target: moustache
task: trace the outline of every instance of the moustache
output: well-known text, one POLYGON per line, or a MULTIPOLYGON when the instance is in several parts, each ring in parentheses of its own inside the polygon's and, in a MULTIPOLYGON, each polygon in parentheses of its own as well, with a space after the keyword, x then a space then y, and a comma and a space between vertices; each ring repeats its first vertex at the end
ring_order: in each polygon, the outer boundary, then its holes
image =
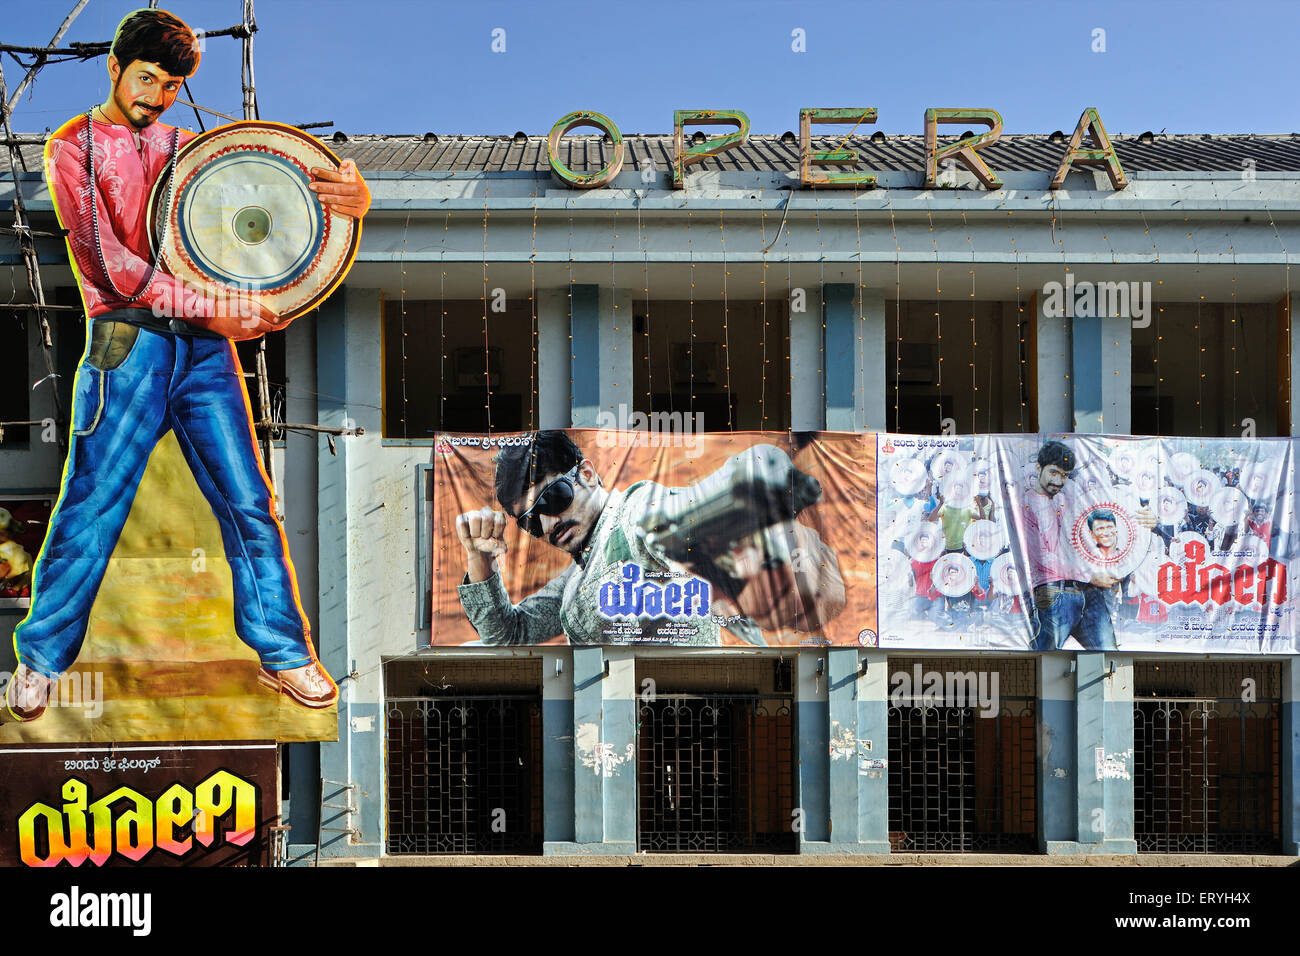
POLYGON ((558 524, 553 530, 549 536, 549 542, 552 546, 559 547, 558 542, 559 537, 566 533, 569 529, 577 526, 577 522, 570 520, 558 524))

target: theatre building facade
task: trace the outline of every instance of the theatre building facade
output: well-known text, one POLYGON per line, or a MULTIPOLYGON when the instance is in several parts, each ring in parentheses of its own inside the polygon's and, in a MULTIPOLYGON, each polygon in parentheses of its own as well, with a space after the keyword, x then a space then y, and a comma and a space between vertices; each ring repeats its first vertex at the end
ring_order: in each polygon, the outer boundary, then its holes
MULTIPOLYGON (((745 135, 728 144, 690 115, 675 135, 472 136, 336 135, 324 145, 358 164, 374 195, 354 267, 329 300, 266 341, 270 416, 341 432, 275 431, 272 460, 301 597, 322 662, 340 685, 336 741, 280 743, 281 803, 289 862, 434 854, 831 853, 1299 854, 1300 526, 1295 508, 1294 436, 1300 434, 1300 332, 1292 322, 1300 238, 1300 136, 1106 136, 1085 112, 1078 134, 976 136, 872 135, 849 119, 836 135, 745 135)), ((54 418, 39 327, 3 318, 4 421, 54 418)), ((61 452, 32 428, 6 428, 0 447, 0 500, 47 494, 59 487, 61 452)), ((85 328, 62 314, 54 323, 56 367, 70 383, 85 328)), ((78 302, 60 244, 41 246, 51 300, 78 302)), ((22 181, 35 221, 54 222, 40 177, 22 181)), ((21 612, 0 607, 0 636, 9 636, 21 612)))

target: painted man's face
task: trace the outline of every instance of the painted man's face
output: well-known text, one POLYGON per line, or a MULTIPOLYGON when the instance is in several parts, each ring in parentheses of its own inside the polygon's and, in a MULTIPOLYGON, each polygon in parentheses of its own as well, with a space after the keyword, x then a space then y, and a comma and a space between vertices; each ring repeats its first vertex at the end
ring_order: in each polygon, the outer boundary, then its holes
POLYGON ((602 504, 596 492, 599 487, 598 478, 591 463, 585 459, 577 471, 576 479, 572 472, 565 475, 551 474, 531 486, 524 498, 515 503, 511 513, 517 517, 532 508, 541 494, 557 482, 565 482, 572 486, 573 498, 567 508, 555 515, 536 515, 542 532, 541 539, 575 557, 581 554, 602 511, 602 504))
POLYGON ((1092 523, 1090 530, 1097 545, 1104 550, 1108 550, 1114 547, 1117 541, 1116 528, 1114 521, 1099 519, 1092 523))
POLYGON ((1041 492, 1049 497, 1055 496, 1063 488, 1068 475, 1060 466, 1053 464, 1040 466, 1038 473, 1038 484, 1041 492))
POLYGON ((136 129, 144 129, 156 120, 174 103, 185 77, 169 74, 159 64, 138 60, 133 61, 122 68, 114 56, 109 56, 110 76, 113 82, 112 96, 118 109, 136 129))

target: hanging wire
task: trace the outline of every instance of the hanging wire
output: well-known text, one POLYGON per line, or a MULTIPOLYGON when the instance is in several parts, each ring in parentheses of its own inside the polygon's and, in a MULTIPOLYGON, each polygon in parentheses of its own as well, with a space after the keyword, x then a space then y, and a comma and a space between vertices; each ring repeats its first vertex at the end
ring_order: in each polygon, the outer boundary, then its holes
MULTIPOLYGON (((760 291, 761 301, 760 310, 762 325, 760 402, 761 428, 766 431, 768 424, 768 418, 766 408, 766 390, 767 366, 770 361, 767 354, 769 323, 767 313, 766 275, 769 268, 768 257, 769 251, 765 235, 767 213, 763 210, 760 221, 760 238, 761 256, 760 291)), ((763 197, 760 189, 760 205, 763 197)))
POLYGON ((402 235, 400 295, 401 368, 402 408, 401 416, 403 440, 409 439, 409 408, 407 388, 407 329, 406 322, 407 312, 405 299, 406 291, 406 269, 407 235, 409 229, 410 215, 409 210, 404 223, 402 235))
POLYGON ((492 401, 491 378, 491 352, 489 340, 488 311, 487 243, 488 237, 488 218, 490 214, 488 207, 490 188, 484 188, 484 202, 482 258, 482 297, 483 311, 482 315, 483 327, 485 383, 485 406, 487 422, 487 430, 490 435, 493 429, 491 405, 492 401))
POLYGON ((941 269, 939 261, 939 252, 931 212, 927 209, 927 217, 935 257, 936 275, 935 325, 937 348, 937 386, 936 406, 939 423, 938 432, 943 433, 943 390, 942 367, 943 355, 942 350, 941 297, 942 292, 940 280, 941 269))
POLYGON ((895 337, 896 338, 894 372, 894 433, 901 433, 900 410, 900 393, 902 338, 901 325, 901 247, 897 235, 894 210, 891 197, 886 201, 890 217, 891 236, 895 246, 895 337))
POLYGON ((856 236, 857 284, 858 319, 857 326, 856 349, 858 360, 858 382, 862 387, 855 390, 853 428, 856 432, 860 427, 858 409, 863 406, 865 394, 866 361, 863 340, 865 321, 863 295, 864 291, 863 278, 859 200, 858 192, 855 188, 853 200, 856 236))
POLYGON ((447 357, 445 331, 447 314, 445 292, 446 273, 445 266, 446 242, 449 228, 450 210, 445 217, 440 258, 440 284, 439 299, 440 305, 439 338, 440 369, 439 378, 439 431, 447 430, 445 411, 446 376, 445 371, 447 357))
POLYGON ((530 289, 529 293, 530 313, 530 340, 531 346, 530 369, 530 389, 529 430, 533 431, 539 429, 538 418, 538 363, 539 329, 536 295, 536 241, 538 214, 536 190, 534 193, 533 200, 532 233, 530 247, 530 289))
POLYGON ((732 393, 731 368, 729 344, 729 307, 727 278, 729 274, 725 243, 725 229, 722 208, 719 212, 720 243, 721 247, 723 274, 722 286, 723 302, 723 324, 724 340, 723 345, 727 400, 728 406, 728 431, 734 431, 733 409, 734 401, 732 393))

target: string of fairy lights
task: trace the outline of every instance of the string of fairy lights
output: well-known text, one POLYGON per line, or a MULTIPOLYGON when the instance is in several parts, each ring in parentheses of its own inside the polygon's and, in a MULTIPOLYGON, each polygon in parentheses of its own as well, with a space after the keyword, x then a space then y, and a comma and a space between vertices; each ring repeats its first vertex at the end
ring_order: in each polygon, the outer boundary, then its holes
MULTIPOLYGON (((718 255, 696 248, 697 240, 708 242, 698 230, 707 220, 695 221, 694 195, 683 195, 679 207, 686 215, 677 221, 686 247, 685 260, 687 285, 685 343, 680 341, 680 325, 674 328, 667 313, 656 316, 650 283, 649 254, 653 218, 646 219, 642 193, 636 203, 637 255, 642 265, 641 307, 632 306, 632 317, 621 314, 628 306, 619 295, 618 257, 623 254, 621 210, 612 210, 612 238, 609 244, 611 301, 607 316, 617 334, 623 330, 624 320, 632 321, 633 362, 644 361, 645 389, 636 389, 636 372, 625 394, 639 394, 647 411, 653 411, 661 399, 656 392, 657 369, 667 369, 668 386, 660 390, 673 414, 683 398, 690 421, 695 422, 700 408, 721 410, 721 398, 726 400, 726 430, 733 431, 754 420, 760 429, 769 430, 778 419, 769 406, 769 372, 773 363, 771 335, 773 321, 782 321, 770 313, 768 279, 774 242, 767 234, 768 209, 763 208, 756 223, 759 243, 757 303, 745 296, 736 300, 757 307, 758 337, 747 332, 734 342, 730 334, 737 289, 733 270, 739 261, 727 243, 728 224, 721 194, 717 194, 718 255), (757 353, 758 376, 750 377, 733 368, 737 347, 749 356, 757 353), (710 391, 722 391, 717 404, 702 404, 699 384, 707 382, 710 391), (688 364, 680 383, 673 373, 674 358, 688 364), (720 265, 718 286, 712 286, 711 272, 716 263, 720 265), (662 341, 662 364, 654 357, 662 341), (710 278, 708 293, 698 283, 710 278), (720 314, 713 311, 720 295, 720 314)), ((893 330, 889 329, 888 303, 883 317, 885 336, 893 338, 891 377, 892 426, 897 433, 916 420, 917 398, 923 394, 933 395, 934 417, 939 433, 951 428, 953 412, 969 425, 970 433, 991 432, 1011 418, 1012 402, 999 400, 996 384, 1010 358, 1009 301, 993 319, 993 349, 989 352, 989 330, 981 329, 981 317, 987 311, 979 297, 981 290, 988 296, 989 280, 979 281, 980 250, 975 247, 976 226, 964 208, 956 211, 965 234, 966 250, 967 278, 965 292, 969 333, 968 378, 969 404, 958 395, 946 395, 963 376, 945 375, 944 363, 960 362, 967 347, 952 336, 951 314, 948 321, 949 343, 944 343, 945 309, 943 269, 954 267, 955 251, 948 241, 954 221, 937 218, 933 207, 924 209, 934 259, 933 384, 912 390, 919 380, 908 356, 922 354, 908 351, 909 339, 919 328, 903 321, 902 239, 895 197, 886 189, 878 210, 888 218, 890 240, 894 246, 893 330), (940 246, 941 232, 947 245, 940 246)), ((1254 382, 1242 383, 1241 358, 1253 339, 1251 330, 1241 325, 1250 312, 1241 306, 1241 259, 1235 248, 1239 240, 1229 222, 1223 234, 1231 262, 1227 295, 1216 302, 1207 285, 1210 278, 1195 227, 1185 233, 1192 246, 1191 290, 1195 296, 1193 314, 1181 313, 1192 320, 1191 344, 1195 352, 1192 389, 1181 383, 1173 392, 1194 400, 1196 433, 1201 436, 1221 427, 1225 412, 1230 412, 1233 429, 1243 427, 1243 397, 1248 401, 1254 382), (1225 358, 1231 370, 1224 376, 1225 358)), ((848 317, 854 327, 853 386, 853 428, 863 427, 862 414, 870 404, 864 391, 871 354, 865 342, 872 318, 867 311, 868 276, 864 259, 862 194, 855 188, 847 202, 828 204, 819 190, 810 190, 802 219, 813 228, 817 261, 818 307, 822 347, 817 375, 822 409, 826 409, 828 398, 827 364, 836 358, 826 354, 826 335, 832 312, 825 295, 828 259, 833 267, 844 252, 855 257, 856 303, 848 317), (854 228, 852 251, 846 248, 848 235, 838 226, 851 208, 854 228), (837 249, 827 251, 832 238, 837 249)), ((484 188, 481 211, 480 302, 484 415, 489 433, 503 424, 498 419, 497 395, 506 365, 501 345, 502 329, 493 330, 491 313, 499 310, 494 300, 502 291, 491 287, 490 247, 492 203, 489 188, 484 188)), ((1022 432, 1039 425, 1029 401, 1034 389, 1026 387, 1035 357, 1031 339, 1033 331, 1024 311, 1033 300, 1023 284, 1024 251, 1018 246, 1017 223, 1013 210, 1005 208, 1010 274, 1000 273, 1014 282, 1014 337, 1016 372, 1015 427, 1022 432)), ((533 193, 528 259, 528 395, 525 419, 530 430, 539 427, 541 386, 539 362, 543 326, 538 289, 538 229, 546 227, 538 193, 533 193)), ((400 338, 400 437, 405 440, 412 438, 412 383, 407 382, 407 370, 411 361, 412 305, 410 301, 409 236, 411 214, 405 216, 398 255, 400 276, 397 331, 400 338)), ((461 373, 468 350, 452 356, 448 339, 448 260, 451 212, 446 213, 439 257, 438 320, 439 372, 437 418, 440 428, 447 428, 447 403, 453 389, 447 378, 454 365, 461 373)), ((1163 406, 1170 400, 1166 371, 1165 336, 1168 304, 1164 278, 1152 283, 1158 290, 1148 301, 1155 327, 1140 339, 1151 342, 1151 378, 1154 394, 1154 431, 1160 435, 1168 426, 1163 406)), ((578 227, 575 214, 581 207, 574 197, 564 202, 568 220, 567 289, 570 351, 570 406, 576 398, 572 364, 577 361, 573 332, 575 286, 578 281, 578 227)), ((795 231, 787 225, 791 199, 786 198, 777 239, 785 239, 777 255, 784 255, 786 269, 785 360, 788 380, 791 367, 791 313, 798 311, 796 296, 805 294, 793 282, 795 231)), ((1068 224, 1080 235, 1067 245, 1067 218, 1054 196, 1046 207, 1051 240, 1067 282, 1075 276, 1070 251, 1089 230, 1073 212, 1068 224)), ((1122 268, 1121 254, 1106 220, 1094 210, 1093 219, 1110 258, 1110 267, 1122 268)), ((1143 260, 1157 267, 1161 264, 1161 251, 1145 210, 1137 209, 1150 250, 1143 260)), ((1103 426, 1119 422, 1121 391, 1113 388, 1107 396, 1103 426)), ((1289 259, 1280 231, 1270 211, 1265 210, 1283 256, 1285 293, 1289 296, 1289 259)), ((1060 353, 1067 400, 1073 371, 1071 356, 1060 353)), ((1068 342, 1068 324, 1062 316, 1061 342, 1068 342)), ((1048 316, 1040 307, 1036 319, 1040 328, 1048 316)), ((453 332, 458 343, 463 332, 453 324, 453 332)), ((599 375, 604 378, 606 362, 601 358, 599 375)), ((795 385, 787 384, 786 397, 789 401, 795 385)), ((812 382, 795 383, 806 390, 812 382)), ((1040 228, 1043 220, 1037 218, 1035 228, 1040 228)), ((617 360, 609 368, 620 369, 617 360)), ((719 430, 715 422, 709 430, 719 430)))

